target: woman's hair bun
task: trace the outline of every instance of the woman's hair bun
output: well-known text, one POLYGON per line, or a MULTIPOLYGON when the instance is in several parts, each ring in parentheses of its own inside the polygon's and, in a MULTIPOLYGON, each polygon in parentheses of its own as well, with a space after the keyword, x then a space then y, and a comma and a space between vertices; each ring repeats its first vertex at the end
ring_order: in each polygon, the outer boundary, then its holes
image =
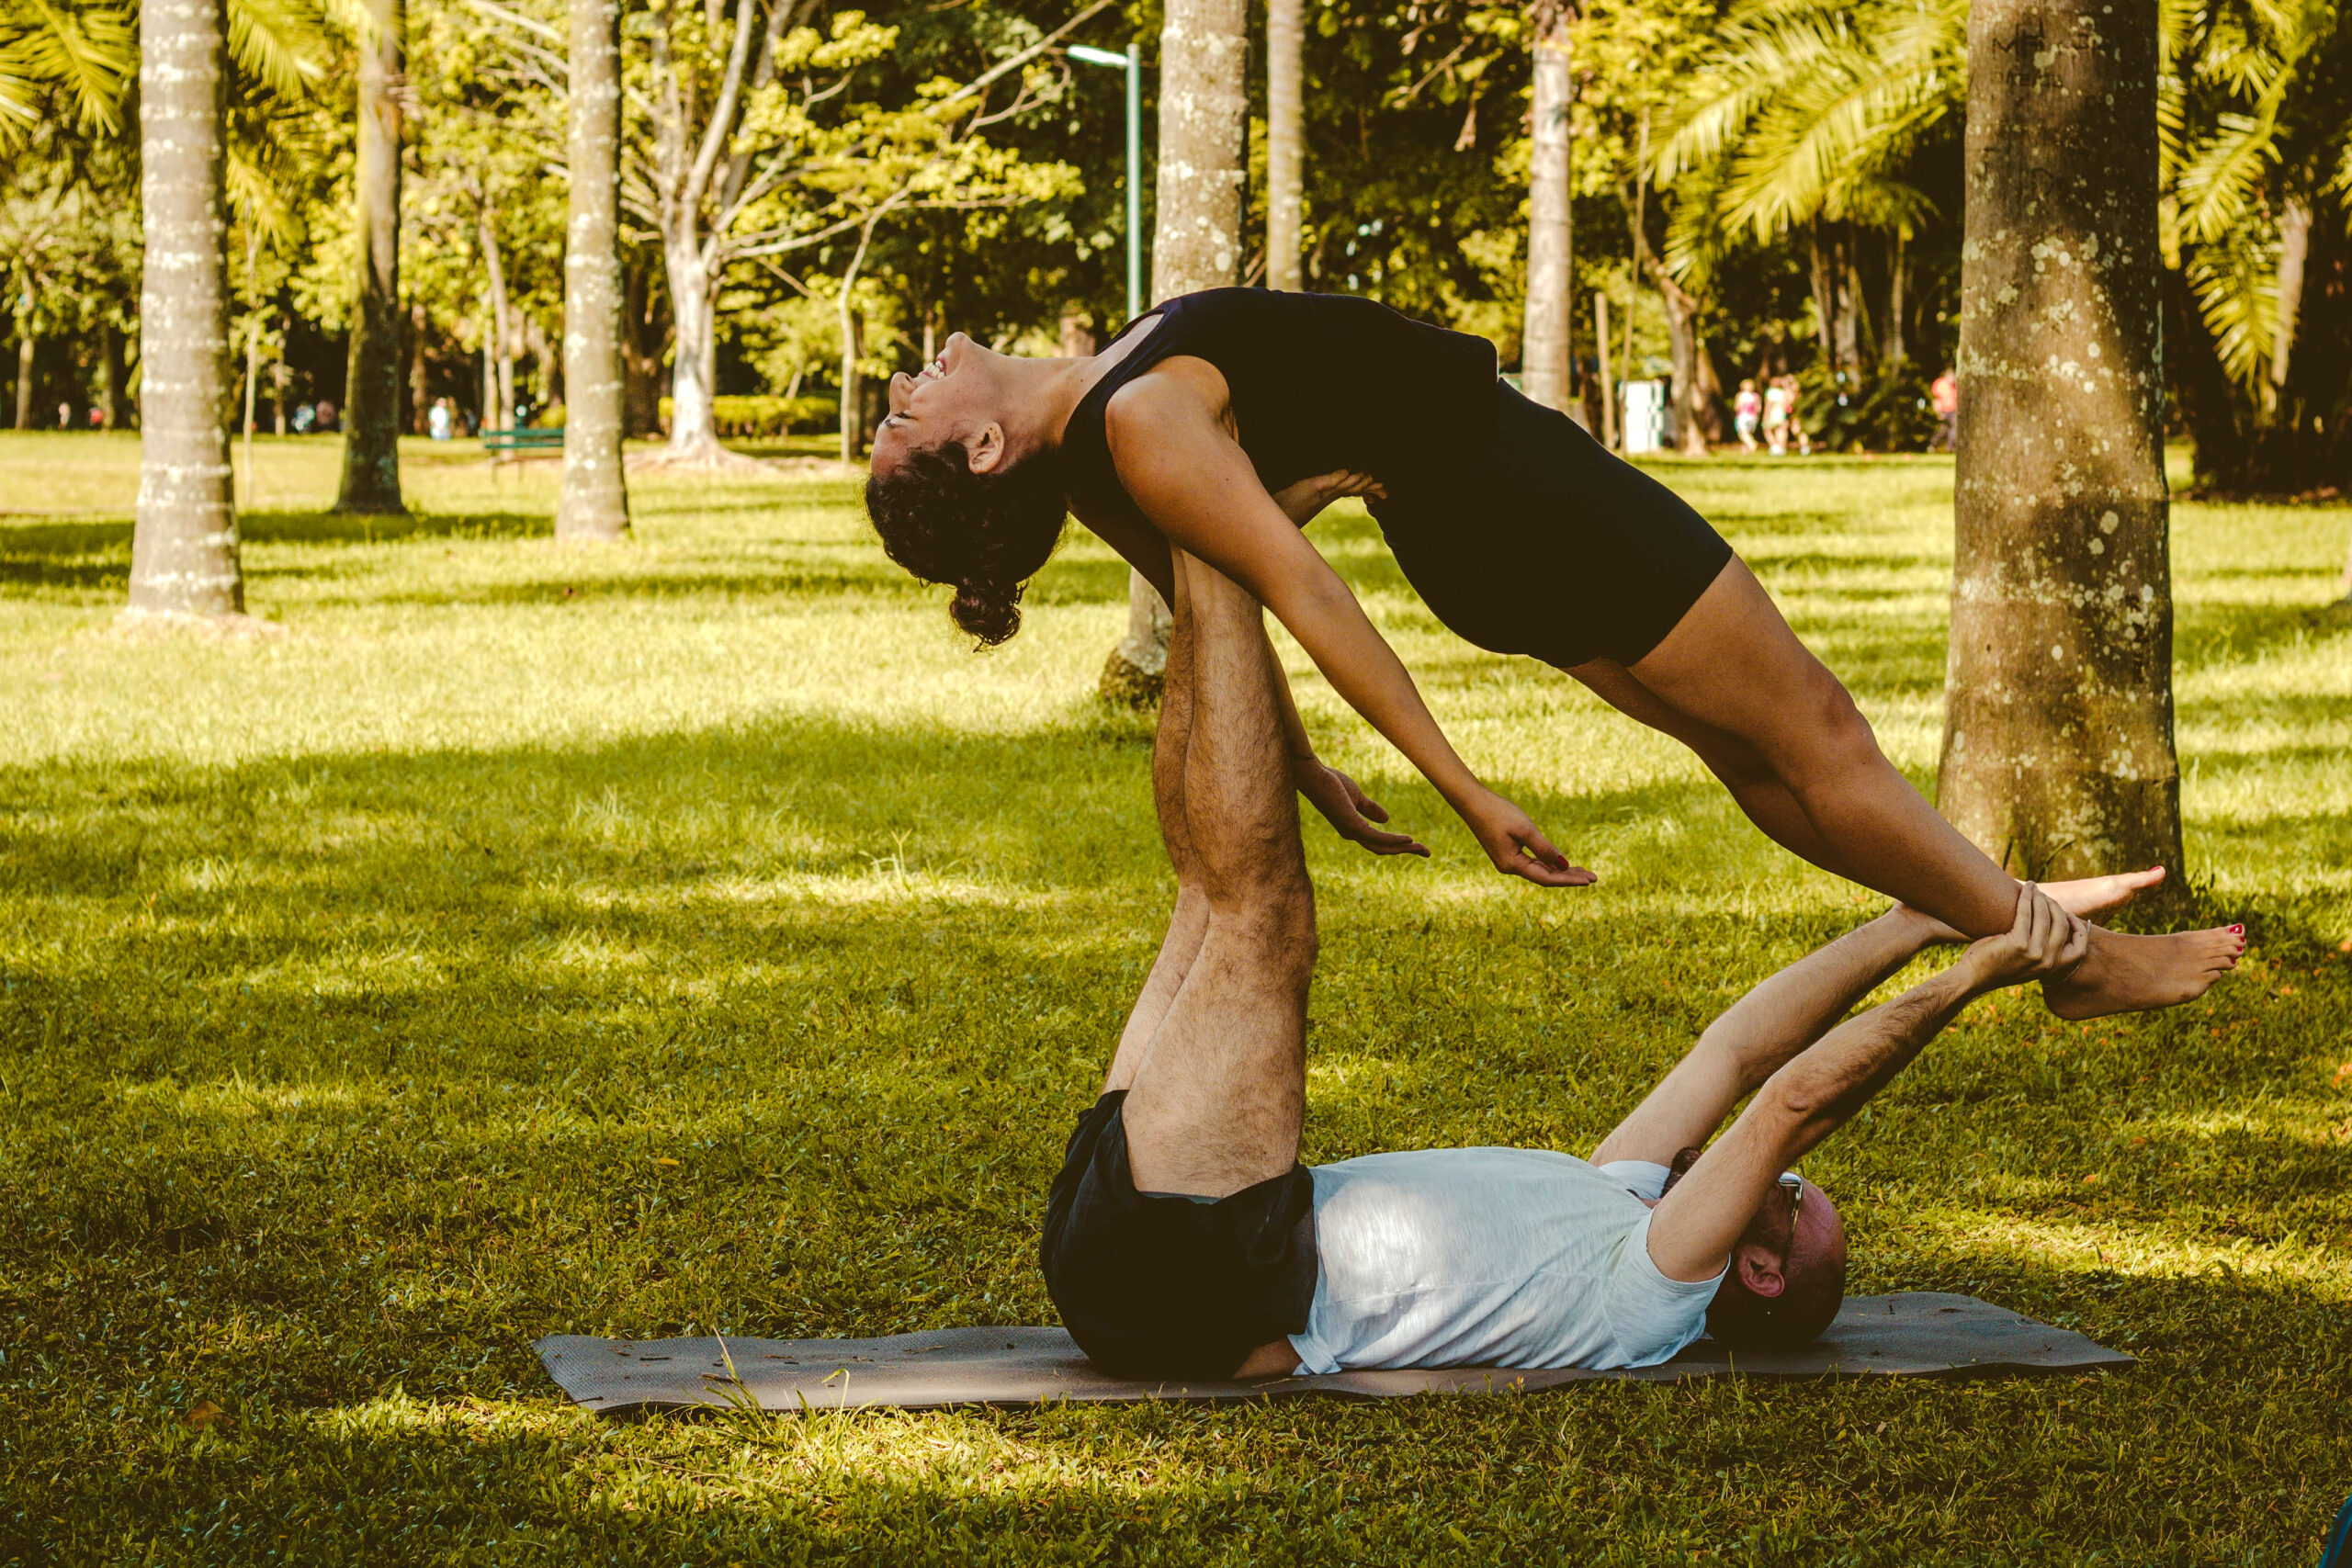
POLYGON ((1045 454, 1031 455, 988 474, 975 473, 960 441, 909 452, 888 475, 870 476, 865 495, 868 513, 888 557, 919 579, 956 586, 949 614, 983 646, 1000 645, 1017 632, 1024 584, 1047 561, 1059 540, 1067 516, 1059 466, 1045 454))

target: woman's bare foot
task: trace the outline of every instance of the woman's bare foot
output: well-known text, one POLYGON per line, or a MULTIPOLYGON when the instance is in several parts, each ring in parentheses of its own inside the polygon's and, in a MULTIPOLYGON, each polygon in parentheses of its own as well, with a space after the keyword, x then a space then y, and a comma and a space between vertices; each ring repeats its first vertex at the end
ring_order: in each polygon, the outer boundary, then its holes
POLYGON ((2155 866, 2139 872, 2038 884, 2041 891, 2067 912, 2089 920, 2123 906, 2139 894, 2159 885, 2167 874, 2163 866, 2155 866))
POLYGON ((2089 953, 2070 976, 2043 982, 2044 1003, 2060 1018, 2077 1020, 2168 1007, 2195 998, 2236 965, 2245 945, 2243 925, 2154 936, 2119 934, 2094 926, 2089 953))
MULTIPOLYGON (((2040 889, 2064 911, 2086 919, 2095 919, 2126 904, 2142 892, 2158 886, 2167 874, 2164 866, 2155 866, 2139 872, 2038 884, 2040 889)), ((1932 922, 1932 940, 1955 943, 1968 940, 1962 932, 1940 922, 1932 922)))

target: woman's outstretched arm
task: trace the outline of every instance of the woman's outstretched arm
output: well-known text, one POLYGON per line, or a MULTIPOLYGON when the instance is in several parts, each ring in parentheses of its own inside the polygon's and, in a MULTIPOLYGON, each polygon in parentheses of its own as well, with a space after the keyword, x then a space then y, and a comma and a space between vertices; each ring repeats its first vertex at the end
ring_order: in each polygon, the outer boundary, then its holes
POLYGON ((1178 378, 1155 374, 1131 383, 1114 397, 1105 425, 1122 486, 1173 546, 1202 558, 1250 591, 1290 630, 1340 694, 1414 764, 1465 821, 1498 869, 1547 886, 1581 886, 1596 880, 1589 871, 1570 865, 1521 809, 1484 785, 1464 763, 1431 716, 1405 668, 1342 581, 1270 497, 1238 443, 1209 412, 1205 396, 1178 378))

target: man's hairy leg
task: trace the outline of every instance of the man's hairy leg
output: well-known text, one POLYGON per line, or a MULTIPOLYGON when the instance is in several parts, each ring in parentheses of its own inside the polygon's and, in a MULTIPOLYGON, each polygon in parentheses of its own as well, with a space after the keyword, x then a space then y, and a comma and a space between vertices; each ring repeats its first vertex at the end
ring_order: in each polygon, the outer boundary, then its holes
POLYGON ((1208 922, 1208 904, 1184 811, 1184 778, 1193 708, 1193 631, 1190 616, 1178 615, 1173 619, 1164 673, 1162 701, 1153 756, 1152 779, 1157 817, 1177 883, 1177 898, 1160 949, 1126 1022, 1103 1088, 1106 1093, 1128 1089, 1199 951, 1208 922))
POLYGON ((1287 1171, 1296 1160, 1304 1101, 1303 1046, 1306 999, 1316 945, 1312 895, 1299 839, 1297 811, 1257 602, 1215 569, 1178 553, 1176 623, 1191 628, 1191 715, 1182 773, 1182 816, 1207 917, 1200 946, 1135 1069, 1124 1111, 1133 1179, 1141 1190, 1221 1197, 1287 1171))

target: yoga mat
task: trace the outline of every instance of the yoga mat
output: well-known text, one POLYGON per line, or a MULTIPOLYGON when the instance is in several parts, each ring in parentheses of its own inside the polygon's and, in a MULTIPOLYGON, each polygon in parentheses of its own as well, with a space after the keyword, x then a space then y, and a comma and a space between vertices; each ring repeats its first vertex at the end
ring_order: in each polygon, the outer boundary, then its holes
POLYGON ((1733 1374, 1783 1380, 1860 1375, 1964 1377, 2123 1367, 2134 1360, 2080 1336, 1956 1293, 1907 1292, 1849 1300, 1822 1338, 1798 1351, 1736 1355, 1704 1338, 1658 1367, 1621 1371, 1467 1369, 1364 1371, 1251 1382, 1149 1382, 1112 1379, 1095 1371, 1058 1327, 977 1327, 859 1340, 724 1339, 710 1337, 643 1341, 553 1335, 535 1346, 549 1374, 583 1408, 616 1414, 651 1406, 713 1405, 769 1409, 1024 1405, 1057 1400, 1081 1402, 1165 1400, 1211 1403, 1322 1393, 1363 1398, 1412 1394, 1525 1392, 1604 1377, 1664 1382, 1733 1374))

